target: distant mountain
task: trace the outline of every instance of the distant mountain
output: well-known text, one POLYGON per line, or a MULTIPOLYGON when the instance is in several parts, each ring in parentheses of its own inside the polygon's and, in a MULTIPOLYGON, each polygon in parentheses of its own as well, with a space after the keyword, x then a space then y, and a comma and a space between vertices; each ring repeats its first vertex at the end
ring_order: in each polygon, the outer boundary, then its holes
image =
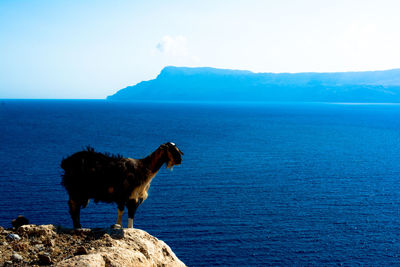
POLYGON ((113 95, 107 97, 108 100, 125 101, 292 101, 315 102, 400 102, 400 69, 381 71, 351 72, 323 73, 255 73, 248 71, 210 68, 206 67, 194 68, 169 66, 164 68, 155 80, 144 81, 120 90, 113 95))

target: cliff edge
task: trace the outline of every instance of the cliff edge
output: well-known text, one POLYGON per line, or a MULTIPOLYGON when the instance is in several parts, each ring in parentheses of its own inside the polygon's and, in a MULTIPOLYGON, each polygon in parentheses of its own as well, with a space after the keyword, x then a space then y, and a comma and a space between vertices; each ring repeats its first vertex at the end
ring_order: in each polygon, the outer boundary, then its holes
POLYGON ((85 266, 89 267, 110 266, 186 266, 183 262, 179 260, 167 244, 142 230, 136 229, 84 229, 74 230, 52 225, 33 225, 31 224, 22 226, 17 229, 4 229, 0 227, 0 266, 24 266, 28 265, 33 266, 49 265, 56 266, 85 266))

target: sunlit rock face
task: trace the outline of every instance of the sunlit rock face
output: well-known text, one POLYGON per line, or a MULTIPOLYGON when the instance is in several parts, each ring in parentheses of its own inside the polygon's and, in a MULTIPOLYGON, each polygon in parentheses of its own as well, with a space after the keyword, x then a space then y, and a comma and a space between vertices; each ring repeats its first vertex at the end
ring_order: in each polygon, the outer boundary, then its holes
POLYGON ((142 230, 130 228, 131 229, 79 229, 75 230, 59 227, 52 225, 31 225, 33 224, 7 230, 1 227, 0 231, 1 235, 4 239, 1 243, 0 263, 30 265, 78 266, 92 266, 94 267, 105 266, 186 266, 183 262, 179 260, 167 244, 142 230))

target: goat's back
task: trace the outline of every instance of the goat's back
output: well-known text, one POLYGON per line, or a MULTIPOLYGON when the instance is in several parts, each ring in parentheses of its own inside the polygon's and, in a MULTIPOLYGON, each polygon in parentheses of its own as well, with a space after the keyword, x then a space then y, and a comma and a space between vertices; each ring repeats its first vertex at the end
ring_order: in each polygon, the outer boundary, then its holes
POLYGON ((121 195, 119 191, 123 190, 122 185, 127 172, 127 168, 124 159, 120 156, 116 156, 108 155, 96 152, 92 149, 88 149, 87 151, 78 152, 62 160, 61 165, 65 172, 62 178, 62 184, 66 189, 71 197, 84 200, 86 199, 93 198, 98 201, 103 201, 110 202, 115 201, 114 195, 121 195))

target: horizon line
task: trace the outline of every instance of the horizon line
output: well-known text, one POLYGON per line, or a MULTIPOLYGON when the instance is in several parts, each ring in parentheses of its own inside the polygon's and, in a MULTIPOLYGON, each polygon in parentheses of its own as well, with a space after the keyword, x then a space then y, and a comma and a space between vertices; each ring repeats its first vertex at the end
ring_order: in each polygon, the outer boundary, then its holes
POLYGON ((178 101, 159 101, 155 100, 141 101, 121 101, 117 100, 97 99, 74 99, 70 98, 66 99, 61 98, 57 99, 56 98, 52 99, 48 98, 41 99, 37 98, 0 98, 0 106, 3 101, 18 101, 22 100, 27 101, 101 101, 113 103, 125 103, 152 104, 286 104, 322 104, 345 105, 400 105, 400 102, 334 102, 312 101, 178 101))

